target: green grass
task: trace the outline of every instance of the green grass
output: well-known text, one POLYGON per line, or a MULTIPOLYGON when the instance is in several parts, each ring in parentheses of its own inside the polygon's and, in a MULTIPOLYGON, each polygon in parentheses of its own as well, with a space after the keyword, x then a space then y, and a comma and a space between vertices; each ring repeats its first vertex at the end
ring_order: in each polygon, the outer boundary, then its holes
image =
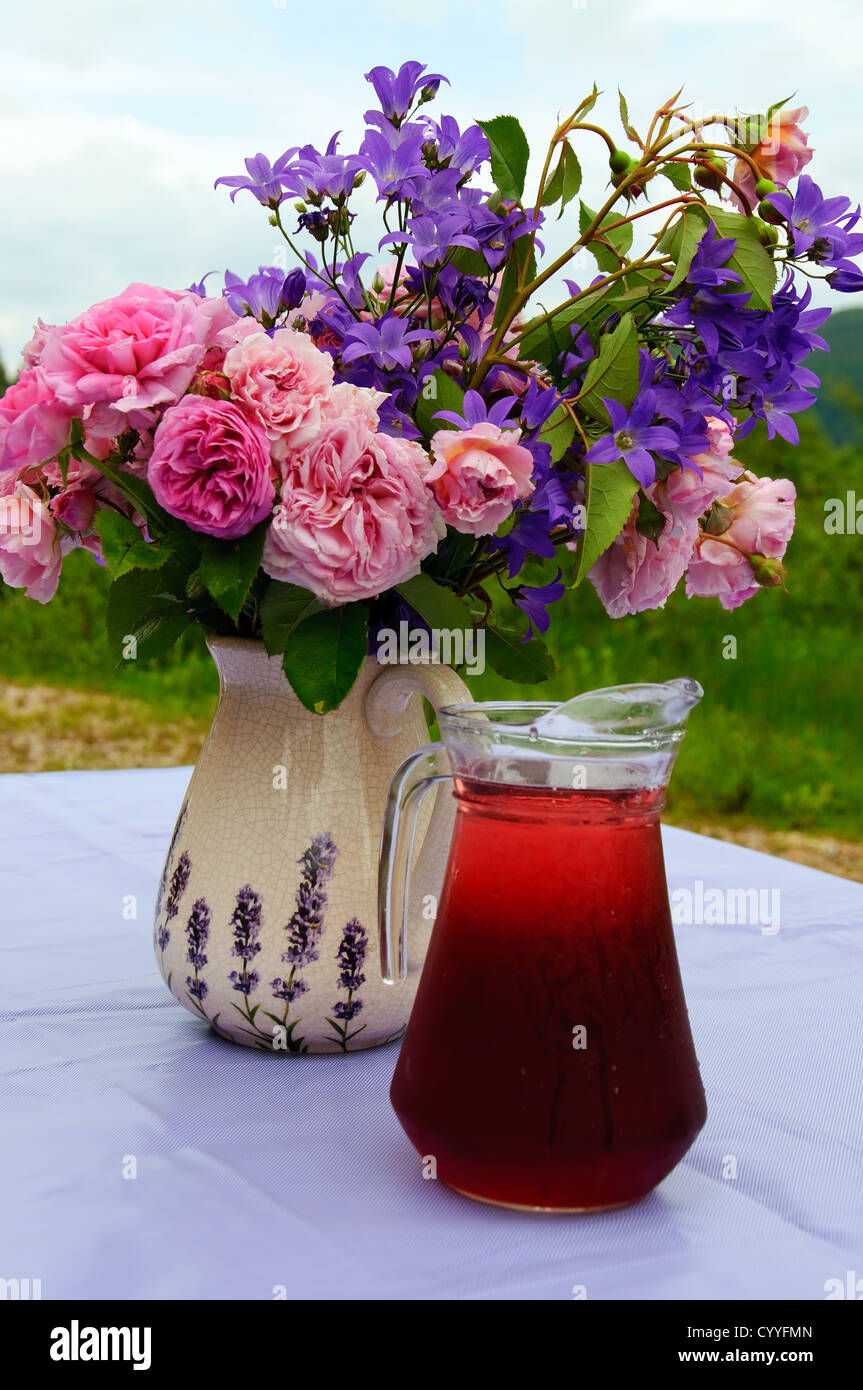
MULTIPOLYGON (((674 595, 665 610, 611 622, 588 583, 556 608, 550 640, 560 669, 546 685, 516 688, 488 673, 471 684, 477 698, 564 698, 580 690, 620 682, 693 676, 705 686, 706 699, 694 714, 675 777, 673 808, 677 817, 755 821, 769 827, 820 830, 863 840, 863 812, 859 790, 859 725, 863 670, 860 634, 863 617, 863 537, 824 534, 824 500, 843 494, 861 474, 858 448, 837 449, 820 434, 814 422, 800 416, 802 442, 798 449, 752 437, 737 453, 756 472, 793 478, 799 494, 797 531, 788 552, 788 591, 764 591, 731 615, 714 602, 674 595), (724 659, 723 647, 728 636, 737 638, 737 659, 724 659)), ((158 666, 113 665, 103 629, 107 575, 82 551, 66 559, 59 598, 42 608, 15 591, 0 590, 0 675, 13 682, 36 682, 136 696, 157 707, 161 717, 208 715, 218 686, 200 631, 191 631, 158 666)))

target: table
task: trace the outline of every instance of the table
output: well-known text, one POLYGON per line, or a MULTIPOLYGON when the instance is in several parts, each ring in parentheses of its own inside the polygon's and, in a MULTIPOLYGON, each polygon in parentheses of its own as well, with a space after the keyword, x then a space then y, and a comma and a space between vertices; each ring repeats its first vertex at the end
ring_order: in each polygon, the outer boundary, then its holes
POLYGON ((0 777, 0 949, 2 953, 2 1112, 0 1278, 41 1278, 42 1298, 463 1299, 825 1298, 829 1280, 863 1279, 863 1067, 863 886, 679 829, 664 830, 670 887, 690 893, 697 920, 699 891, 755 888, 781 892, 781 927, 776 933, 753 924, 678 925, 678 948, 709 1105, 708 1124, 679 1168, 639 1206, 600 1216, 536 1216, 481 1207, 420 1176, 420 1167, 389 1106, 387 1093, 398 1044, 356 1055, 277 1059, 221 1041, 169 998, 151 956, 151 909, 166 844, 190 771, 184 768, 0 777))

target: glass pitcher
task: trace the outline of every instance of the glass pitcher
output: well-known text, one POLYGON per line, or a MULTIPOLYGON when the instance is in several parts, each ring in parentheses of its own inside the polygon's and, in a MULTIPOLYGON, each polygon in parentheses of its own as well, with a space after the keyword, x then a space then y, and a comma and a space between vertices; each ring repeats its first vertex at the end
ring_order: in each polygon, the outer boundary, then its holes
POLYGON ((597 1211, 635 1202, 657 1185, 686 1153, 706 1119, 705 1099, 689 1025, 672 930, 660 833, 664 796, 690 711, 704 693, 696 682, 684 679, 663 684, 617 687, 591 693, 566 707, 513 703, 453 705, 438 711, 443 742, 421 749, 403 763, 393 779, 383 837, 380 889, 382 970, 386 982, 403 978, 407 970, 406 882, 421 793, 451 776, 457 809, 446 874, 422 976, 393 1079, 390 1099, 406 1133, 433 1174, 468 1197, 504 1206, 536 1210, 597 1211))

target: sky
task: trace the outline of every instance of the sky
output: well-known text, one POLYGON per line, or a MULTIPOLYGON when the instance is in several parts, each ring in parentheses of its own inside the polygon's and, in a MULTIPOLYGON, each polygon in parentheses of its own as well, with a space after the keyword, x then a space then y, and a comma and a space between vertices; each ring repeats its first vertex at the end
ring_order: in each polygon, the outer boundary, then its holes
MULTIPOLYGON (((180 289, 210 270, 247 274, 274 261, 277 243, 260 206, 246 193, 232 205, 225 189, 212 189, 216 176, 242 171, 243 158, 259 150, 274 158, 290 145, 325 143, 336 129, 344 130, 343 148, 353 148, 374 95, 362 75, 373 66, 417 59, 452 80, 439 106, 465 122, 507 112, 519 116, 531 142, 534 177, 554 126, 596 83, 605 94, 591 117, 618 135, 617 86, 624 90, 636 126, 684 83, 687 99, 709 109, 756 111, 790 94, 811 109, 806 125, 815 154, 810 171, 826 192, 863 199, 863 134, 856 118, 863 52, 863 5, 844 0, 725 0, 715 7, 688 0, 436 0, 423 6, 398 0, 328 0, 321 5, 285 0, 32 0, 26 6, 4 1, 0 80, 0 358, 13 367, 36 319, 60 323, 136 280, 180 289)), ((585 173, 584 196, 596 206, 607 179, 607 151, 589 135, 579 149, 585 173)), ((567 218, 548 237, 553 250, 569 241, 567 218)))

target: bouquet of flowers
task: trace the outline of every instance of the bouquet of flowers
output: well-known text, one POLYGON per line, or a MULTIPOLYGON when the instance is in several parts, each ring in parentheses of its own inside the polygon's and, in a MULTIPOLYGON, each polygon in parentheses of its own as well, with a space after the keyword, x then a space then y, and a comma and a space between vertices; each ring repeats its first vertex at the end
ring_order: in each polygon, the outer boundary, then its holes
POLYGON ((297 264, 262 267, 247 280, 229 272, 219 295, 198 284, 181 293, 137 283, 59 328, 40 324, 24 350, 25 371, 0 402, 0 573, 42 603, 54 595, 64 554, 83 545, 111 572, 107 622, 119 656, 160 654, 193 621, 210 631, 262 639, 307 707, 324 713, 342 701, 381 631, 405 621, 420 630, 484 629, 488 662, 510 679, 542 680, 552 667, 543 642, 552 606, 588 577, 612 618, 662 605, 684 576, 689 596, 715 596, 729 610, 783 578, 782 558, 794 525, 794 485, 754 475, 733 458, 734 443, 757 424, 796 443, 795 413, 812 404, 819 379, 804 365, 830 309, 809 307, 813 277, 844 293, 862 289, 860 212, 844 197, 825 197, 804 169, 812 157, 799 110, 780 102, 755 118, 693 112, 674 95, 637 129, 620 95, 621 140, 590 120, 596 88, 553 131, 535 191, 525 193, 529 145, 517 118, 504 114, 462 129, 453 117, 428 113, 446 79, 414 62, 366 74, 377 98, 356 153, 294 145, 272 163, 260 153, 246 161, 246 173, 215 181, 257 199, 297 264), (605 142, 609 183, 584 202, 579 157, 584 141, 605 142), (563 255, 544 254, 549 218, 574 220, 563 255), (377 208, 382 224, 368 249, 356 249, 360 228, 377 208), (588 262, 584 284, 562 276, 588 262), (545 306, 556 281, 560 303, 545 306))

